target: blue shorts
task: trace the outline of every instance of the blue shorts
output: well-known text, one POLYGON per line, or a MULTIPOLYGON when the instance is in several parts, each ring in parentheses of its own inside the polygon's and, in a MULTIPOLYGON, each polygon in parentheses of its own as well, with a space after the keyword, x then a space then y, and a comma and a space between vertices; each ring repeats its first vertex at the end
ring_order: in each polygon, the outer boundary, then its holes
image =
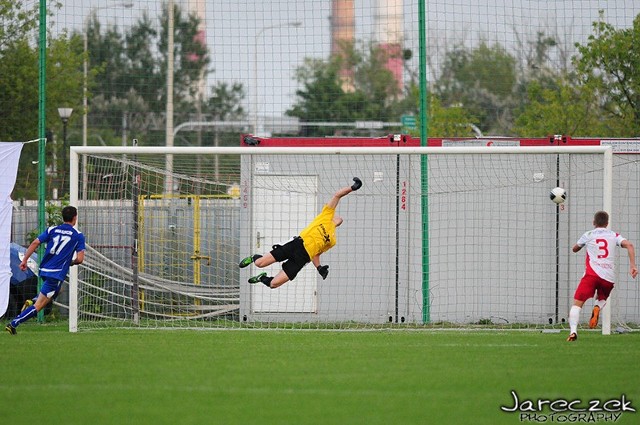
POLYGON ((48 298, 52 298, 55 299, 58 295, 62 287, 63 281, 58 280, 53 278, 43 277, 43 283, 40 292, 42 294, 48 298))

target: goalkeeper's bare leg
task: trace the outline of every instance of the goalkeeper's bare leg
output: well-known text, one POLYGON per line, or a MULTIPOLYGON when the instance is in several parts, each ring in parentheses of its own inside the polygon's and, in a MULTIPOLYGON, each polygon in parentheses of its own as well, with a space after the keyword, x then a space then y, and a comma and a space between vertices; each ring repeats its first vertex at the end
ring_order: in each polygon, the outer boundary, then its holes
POLYGON ((289 277, 287 275, 284 271, 281 271, 274 277, 267 276, 267 272, 263 272, 257 275, 250 278, 248 283, 262 283, 266 286, 272 289, 275 289, 290 281, 289 277))
MULTIPOLYGON (((269 277, 265 271, 255 276, 249 278, 248 282, 253 284, 256 283, 262 283, 266 286, 274 289, 289 281, 290 279, 284 271, 280 271, 275 277, 269 277)), ((252 263, 253 263, 259 268, 264 268, 278 262, 271 252, 259 256, 258 254, 244 258, 239 265, 242 269, 252 263)))

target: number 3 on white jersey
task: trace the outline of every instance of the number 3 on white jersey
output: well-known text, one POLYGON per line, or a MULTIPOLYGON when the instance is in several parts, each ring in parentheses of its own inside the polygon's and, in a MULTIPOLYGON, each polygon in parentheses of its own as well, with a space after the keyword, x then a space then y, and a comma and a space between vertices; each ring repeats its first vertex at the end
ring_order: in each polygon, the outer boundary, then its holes
POLYGON ((597 258, 601 259, 609 257, 608 242, 606 239, 596 239, 595 243, 596 242, 601 253, 599 254, 598 254, 597 258))

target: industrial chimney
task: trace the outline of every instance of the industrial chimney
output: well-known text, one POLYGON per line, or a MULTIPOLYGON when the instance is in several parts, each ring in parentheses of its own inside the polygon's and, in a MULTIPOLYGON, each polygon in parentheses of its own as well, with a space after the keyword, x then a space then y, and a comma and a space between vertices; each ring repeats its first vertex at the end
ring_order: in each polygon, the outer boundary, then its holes
MULTIPOLYGON (((331 55, 345 58, 348 51, 354 46, 355 40, 355 17, 354 0, 333 0, 332 4, 331 27, 331 55)), ((342 89, 347 92, 354 91, 354 72, 348 65, 347 61, 343 61, 343 67, 339 73, 342 84, 342 89)))
POLYGON ((380 48, 386 53, 387 57, 386 67, 393 75, 400 89, 403 87, 403 50, 402 46, 403 40, 403 0, 377 0, 377 9, 375 38, 379 44, 380 48))

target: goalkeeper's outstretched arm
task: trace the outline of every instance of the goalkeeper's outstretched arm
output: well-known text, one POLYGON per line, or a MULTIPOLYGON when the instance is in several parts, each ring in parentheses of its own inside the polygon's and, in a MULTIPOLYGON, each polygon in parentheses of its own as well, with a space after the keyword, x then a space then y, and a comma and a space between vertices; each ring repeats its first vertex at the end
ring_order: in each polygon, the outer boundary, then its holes
POLYGON ((334 209, 336 208, 341 198, 354 191, 358 190, 362 185, 362 181, 357 177, 353 178, 354 183, 350 186, 344 187, 338 190, 327 204, 330 207, 334 209))

